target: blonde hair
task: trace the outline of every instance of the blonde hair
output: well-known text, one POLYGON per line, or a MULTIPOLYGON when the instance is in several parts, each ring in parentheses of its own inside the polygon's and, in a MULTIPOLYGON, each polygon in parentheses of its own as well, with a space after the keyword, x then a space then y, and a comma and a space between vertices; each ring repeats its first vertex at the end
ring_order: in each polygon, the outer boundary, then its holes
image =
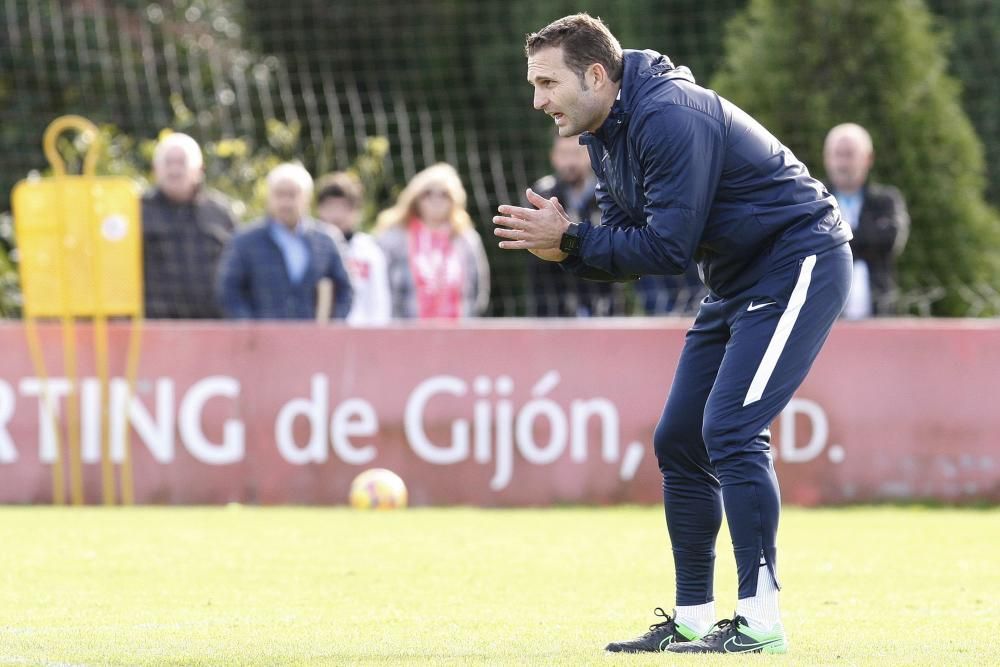
POLYGON ((418 173, 410 180, 397 199, 395 205, 379 214, 376 221, 376 232, 382 232, 392 227, 398 226, 405 227, 413 217, 417 217, 417 203, 421 196, 435 186, 441 186, 448 192, 452 202, 451 225, 453 234, 462 234, 474 228, 472 221, 466 210, 467 196, 458 173, 452 166, 446 163, 439 163, 429 167, 418 173))

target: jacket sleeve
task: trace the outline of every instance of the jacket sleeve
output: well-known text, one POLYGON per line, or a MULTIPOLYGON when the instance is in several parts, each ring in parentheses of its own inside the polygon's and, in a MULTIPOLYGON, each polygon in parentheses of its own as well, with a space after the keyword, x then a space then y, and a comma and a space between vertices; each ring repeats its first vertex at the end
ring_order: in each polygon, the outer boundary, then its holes
POLYGON ((489 307, 491 286, 490 281, 490 269, 487 255, 483 244, 478 232, 471 230, 467 235, 475 262, 475 279, 474 300, 471 315, 476 317, 485 315, 489 307))
POLYGON ((869 224, 860 225, 855 232, 856 240, 852 247, 865 249, 876 252, 888 258, 896 257, 902 252, 908 237, 910 221, 904 198, 896 188, 889 186, 881 186, 879 196, 880 200, 877 213, 869 224))
POLYGON ((373 239, 371 243, 369 260, 371 269, 370 306, 370 312, 371 324, 384 325, 390 322, 392 315, 392 302, 388 274, 388 265, 386 255, 378 244, 373 239))
POLYGON ((344 320, 349 314, 353 300, 353 289, 339 252, 333 241, 328 239, 332 250, 326 276, 332 280, 334 288, 334 302, 332 312, 333 319, 344 320))
POLYGON ((409 316, 408 306, 411 294, 409 274, 406 252, 406 234, 397 228, 391 228, 383 231, 376 237, 376 241, 385 256, 386 262, 386 276, 389 290, 390 306, 390 314, 393 319, 403 319, 409 316))
MULTIPOLYGON (((571 256, 560 263, 561 268, 583 279, 600 282, 625 282, 637 280, 640 276, 632 274, 617 275, 585 263, 579 256, 571 256)), ((616 227, 630 224, 627 216, 619 207, 607 190, 607 186, 602 179, 598 178, 595 194, 601 214, 601 226, 616 227)), ((589 227, 588 221, 582 221, 584 226, 589 227)))
POLYGON ((230 319, 253 319, 253 313, 250 295, 250 273, 246 262, 241 251, 242 244, 238 237, 231 240, 226 246, 220 259, 217 273, 216 290, 217 300, 225 318, 230 319))
POLYGON ((615 276, 653 274, 683 274, 690 263, 700 239, 716 193, 723 165, 725 145, 722 123, 704 112, 685 106, 672 105, 639 115, 634 119, 636 139, 632 146, 641 168, 645 201, 645 226, 603 225, 606 213, 602 207, 602 226, 582 229, 580 260, 585 264, 615 276))

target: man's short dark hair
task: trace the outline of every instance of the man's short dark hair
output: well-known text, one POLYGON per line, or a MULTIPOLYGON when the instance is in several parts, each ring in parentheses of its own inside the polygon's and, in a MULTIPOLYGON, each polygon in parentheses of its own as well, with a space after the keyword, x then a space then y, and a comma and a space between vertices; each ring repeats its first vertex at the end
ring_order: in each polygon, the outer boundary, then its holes
POLYGON ((318 204, 329 198, 345 198, 354 209, 360 207, 363 202, 363 186, 359 179, 351 173, 345 172, 336 172, 320 179, 317 185, 317 200, 318 204))
POLYGON ((585 72, 590 65, 598 63, 604 67, 612 81, 617 82, 621 80, 623 68, 623 56, 620 44, 601 19, 593 17, 586 13, 579 13, 558 19, 540 30, 527 36, 525 48, 526 55, 531 56, 543 48, 562 47, 566 65, 582 79, 585 72))

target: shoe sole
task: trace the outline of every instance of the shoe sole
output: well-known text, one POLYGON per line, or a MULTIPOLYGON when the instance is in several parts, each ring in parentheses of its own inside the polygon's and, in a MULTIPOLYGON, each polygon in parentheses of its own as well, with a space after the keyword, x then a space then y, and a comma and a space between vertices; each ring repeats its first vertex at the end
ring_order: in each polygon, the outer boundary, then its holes
MULTIPOLYGON (((785 654, 788 652, 787 641, 783 641, 762 647, 749 649, 744 651, 695 650, 687 650, 679 649, 671 651, 669 648, 663 652, 685 654, 683 653, 696 654, 707 654, 711 653, 726 654, 785 654)), ((678 646, 677 643, 672 646, 678 646)))

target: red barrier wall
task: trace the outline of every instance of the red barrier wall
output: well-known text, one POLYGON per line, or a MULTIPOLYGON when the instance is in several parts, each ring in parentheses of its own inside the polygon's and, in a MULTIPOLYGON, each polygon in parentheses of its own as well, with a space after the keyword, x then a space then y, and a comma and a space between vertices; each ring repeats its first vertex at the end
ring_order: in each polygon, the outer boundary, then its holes
MULTIPOLYGON (((306 325, 150 323, 145 331, 137 397, 129 405, 121 388, 112 389, 108 407, 112 419, 126 411, 132 424, 137 501, 144 503, 343 503, 351 480, 363 468, 389 467, 405 478, 414 504, 531 505, 557 503, 659 502, 659 476, 650 442, 688 323, 670 320, 612 321, 566 325, 525 321, 488 323, 463 328, 415 327, 363 330, 306 325)), ((954 502, 1000 500, 1000 411, 996 410, 1000 364, 1000 324, 968 321, 898 321, 839 325, 796 398, 775 424, 773 443, 784 500, 800 504, 926 498, 954 502)), ((30 361, 21 325, 0 324, 0 503, 50 502, 53 440, 41 417, 38 376, 30 361)), ((78 329, 82 348, 80 399, 88 501, 98 503, 101 397, 92 369, 89 330, 78 329)), ((58 329, 43 330, 52 391, 65 391, 58 329)), ((115 374, 122 374, 127 331, 115 329, 112 338, 115 374)), ((112 448, 119 451, 120 433, 112 428, 112 448)))

